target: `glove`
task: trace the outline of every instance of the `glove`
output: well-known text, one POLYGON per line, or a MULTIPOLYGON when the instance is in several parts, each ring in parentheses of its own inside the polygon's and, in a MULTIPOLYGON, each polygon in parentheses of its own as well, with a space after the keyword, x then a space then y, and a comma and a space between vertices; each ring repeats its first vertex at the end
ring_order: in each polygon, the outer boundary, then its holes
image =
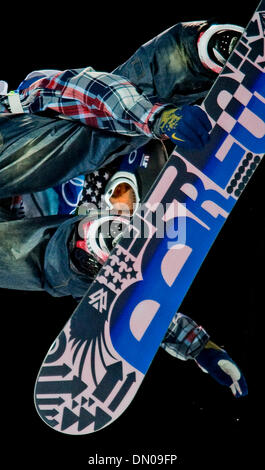
POLYGON ((235 363, 229 356, 226 351, 220 348, 211 342, 208 342, 205 348, 198 355, 195 360, 197 364, 204 372, 208 373, 219 383, 230 388, 234 396, 237 398, 248 395, 248 389, 246 381, 243 375, 238 367, 235 363))
POLYGON ((166 109, 161 115, 159 125, 159 132, 166 135, 179 147, 189 149, 200 149, 209 141, 209 133, 212 127, 207 115, 199 106, 185 105, 181 107, 172 109, 166 109))

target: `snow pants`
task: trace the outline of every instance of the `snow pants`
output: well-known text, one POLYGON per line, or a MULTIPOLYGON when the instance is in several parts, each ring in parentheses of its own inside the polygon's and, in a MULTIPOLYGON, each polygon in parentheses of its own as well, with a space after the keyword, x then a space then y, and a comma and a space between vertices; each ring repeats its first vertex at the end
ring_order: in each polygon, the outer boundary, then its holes
MULTIPOLYGON (((77 123, 54 117, 30 115, 0 115, 0 288, 28 290, 45 290, 54 296, 69 296, 80 297, 84 294, 91 280, 73 271, 70 266, 69 258, 68 241, 74 226, 81 218, 72 216, 49 215, 27 219, 11 220, 12 216, 1 200, 19 194, 26 194, 41 191, 80 175, 90 172, 109 163, 116 158, 144 145, 149 139, 145 137, 133 137, 119 136, 92 129, 77 123)), ((163 102, 178 105, 195 103, 203 99, 217 76, 203 67, 197 53, 197 39, 201 29, 207 27, 207 22, 194 22, 192 23, 178 23, 139 48, 130 59, 113 71, 127 78, 154 102, 163 102)))

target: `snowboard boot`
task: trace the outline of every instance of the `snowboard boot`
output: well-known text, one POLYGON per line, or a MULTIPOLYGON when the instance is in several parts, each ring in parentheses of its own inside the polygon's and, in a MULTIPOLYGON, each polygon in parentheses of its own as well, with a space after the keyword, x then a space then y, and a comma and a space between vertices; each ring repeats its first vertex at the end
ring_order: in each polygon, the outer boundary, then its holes
POLYGON ((217 73, 220 73, 242 34, 244 30, 241 26, 226 24, 214 24, 200 34, 197 45, 200 59, 203 65, 207 68, 217 73))

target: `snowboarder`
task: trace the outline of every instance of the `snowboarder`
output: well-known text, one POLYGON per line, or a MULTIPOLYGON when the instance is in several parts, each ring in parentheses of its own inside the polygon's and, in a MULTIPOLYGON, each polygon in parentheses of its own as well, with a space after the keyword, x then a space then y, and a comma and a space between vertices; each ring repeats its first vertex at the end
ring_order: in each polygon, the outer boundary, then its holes
MULTIPOLYGON (((46 291, 55 296, 71 295, 77 299, 82 297, 115 243, 115 236, 108 238, 97 236, 90 237, 89 230, 97 224, 97 234, 101 233, 101 218, 91 210, 91 203, 98 205, 103 202, 107 209, 120 209, 120 204, 127 204, 131 215, 135 203, 139 204, 145 193, 143 181, 140 188, 139 163, 131 172, 125 164, 133 151, 138 155, 144 149, 155 146, 154 156, 147 179, 149 187, 165 162, 170 144, 188 148, 199 148, 207 142, 211 127, 207 116, 197 105, 202 101, 231 52, 244 28, 233 25, 219 25, 204 21, 177 24, 144 45, 126 62, 110 74, 94 71, 91 67, 66 71, 44 70, 30 73, 14 93, 7 93, 7 84, 1 81, 0 116, 1 155, 0 180, 0 197, 2 201, 0 209, 0 285, 5 288, 46 291), (80 235, 80 223, 84 230, 82 209, 89 207, 85 218, 87 231, 84 239, 80 235), (73 199, 66 198, 67 189, 73 199)), ((161 345, 171 354, 184 360, 193 359, 223 385, 229 386, 236 397, 247 394, 247 385, 242 373, 226 352, 210 341, 207 332, 187 316, 177 312, 161 345)))

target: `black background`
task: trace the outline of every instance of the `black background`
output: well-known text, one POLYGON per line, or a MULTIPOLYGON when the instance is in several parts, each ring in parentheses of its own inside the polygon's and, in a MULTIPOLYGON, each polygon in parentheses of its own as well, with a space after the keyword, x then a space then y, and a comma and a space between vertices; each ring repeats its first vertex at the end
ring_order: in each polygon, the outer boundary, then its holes
MULTIPOLYGON (((2 451, 2 459, 7 458, 14 467, 38 464, 52 468, 87 468, 89 458, 96 455, 129 457, 133 454, 176 454, 178 458, 175 468, 190 468, 196 464, 208 469, 222 465, 226 468, 248 462, 255 466, 263 461, 259 441, 263 396, 261 362, 257 350, 264 337, 260 323, 264 312, 261 284, 264 274, 264 223, 262 203, 264 164, 256 172, 232 213, 202 267, 180 309, 205 327, 214 341, 226 348, 244 372, 249 386, 249 397, 236 400, 229 390, 225 389, 201 372, 194 363, 178 361, 163 351, 159 350, 141 387, 131 405, 119 419, 110 426, 92 435, 75 437, 61 434, 47 427, 37 415, 33 402, 34 383, 40 366, 48 349, 74 309, 76 303, 70 298, 52 298, 47 294, 0 290, 1 310, 2 367, 1 421, 6 451, 2 451)), ((8 80, 10 89, 15 88, 28 72, 42 68, 76 68, 91 65, 97 70, 110 71, 126 59, 143 43, 177 22, 215 17, 246 26, 257 3, 252 0, 243 6, 241 1, 225 0, 216 4, 207 2, 144 2, 124 3, 120 6, 108 5, 96 2, 93 7, 87 2, 56 3, 11 6, 1 14, 1 79, 8 80)), ((130 466, 125 462, 122 468, 130 466)))

